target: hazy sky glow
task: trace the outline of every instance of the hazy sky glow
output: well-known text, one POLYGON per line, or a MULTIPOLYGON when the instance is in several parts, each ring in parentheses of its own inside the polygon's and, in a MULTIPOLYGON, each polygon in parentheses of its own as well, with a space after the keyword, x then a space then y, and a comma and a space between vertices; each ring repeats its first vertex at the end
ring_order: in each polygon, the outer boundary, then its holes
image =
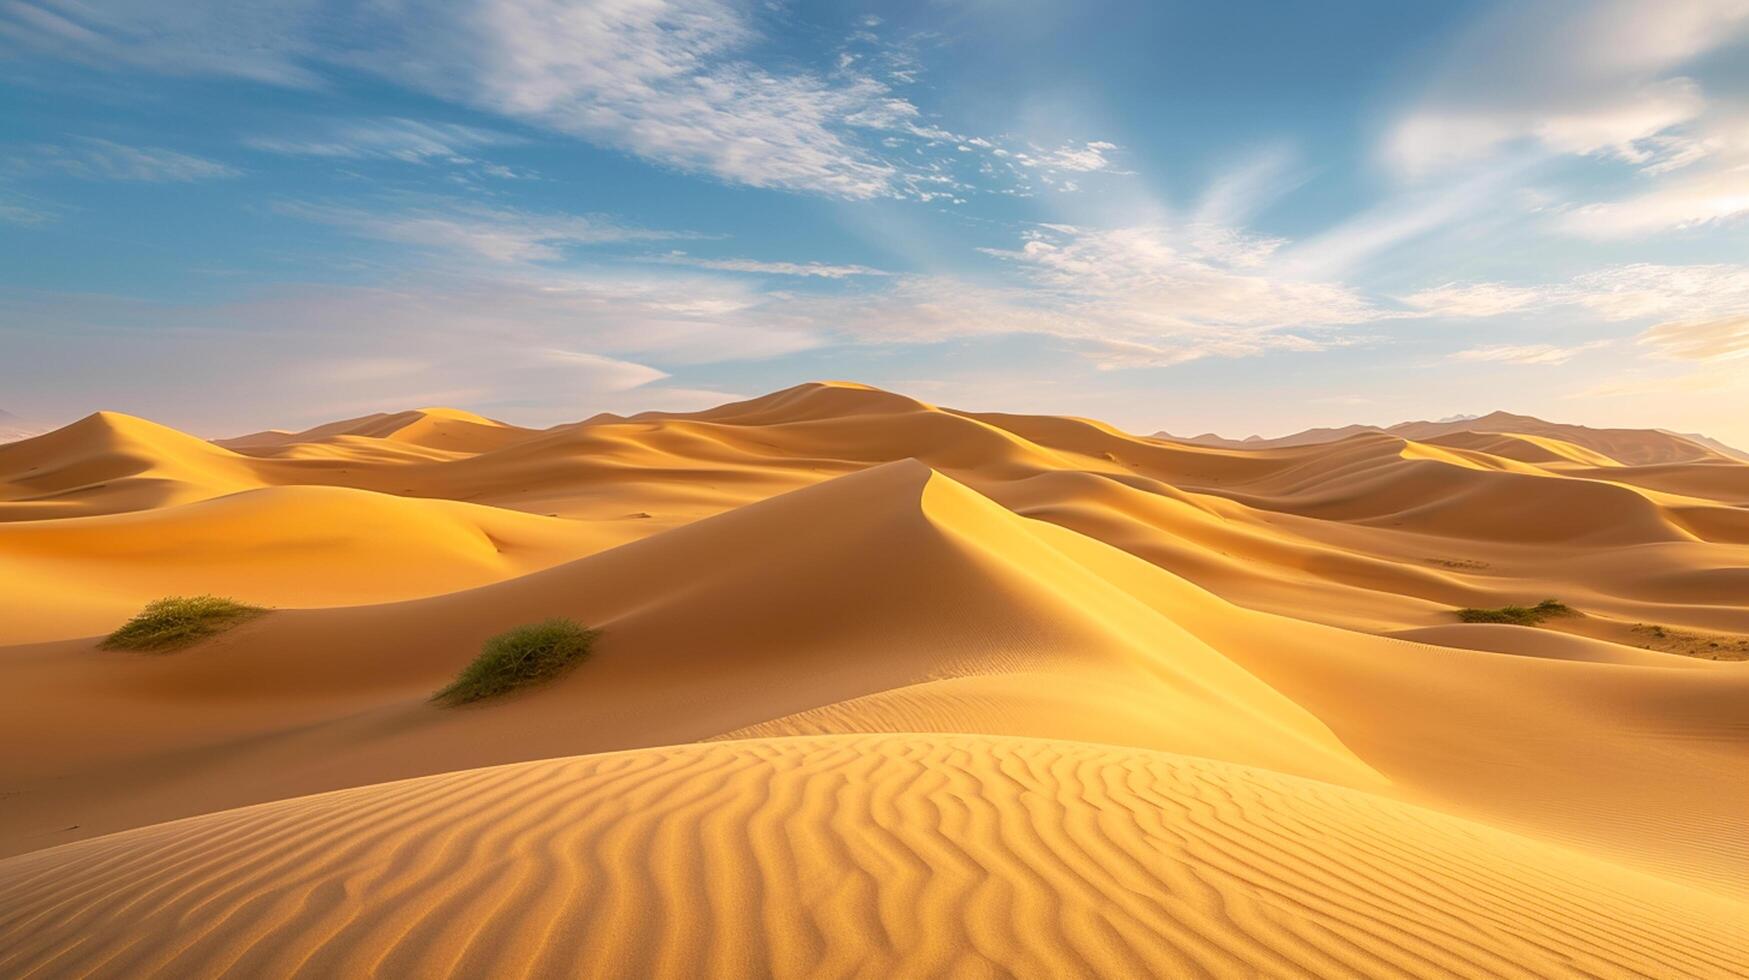
POLYGON ((930 0, 888 4, 715 0, 479 0, 411 5, 401 0, 8 0, 0 15, 0 408, 51 423, 112 407, 213 436, 436 403, 542 425, 611 410, 695 408, 816 378, 853 378, 955 406, 1093 415, 1139 431, 1277 433, 1319 424, 1396 421, 1502 408, 1566 421, 1697 430, 1749 447, 1749 0, 1288 4, 930 0))

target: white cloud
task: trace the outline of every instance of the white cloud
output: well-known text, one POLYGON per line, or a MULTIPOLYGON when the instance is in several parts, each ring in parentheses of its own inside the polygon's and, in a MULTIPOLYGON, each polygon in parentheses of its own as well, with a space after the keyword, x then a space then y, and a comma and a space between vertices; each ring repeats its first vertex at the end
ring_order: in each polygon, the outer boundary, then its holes
POLYGON ((1478 317, 1564 306, 1577 306, 1614 322, 1644 318, 1703 318, 1749 308, 1749 265, 1707 264, 1682 266, 1636 263, 1599 269, 1559 283, 1522 286, 1493 283, 1449 284, 1405 297, 1405 301, 1433 316, 1478 317))
POLYGON ((1640 335, 1637 342, 1658 348, 1664 356, 1684 360, 1716 361, 1749 356, 1749 311, 1737 315, 1698 321, 1670 321, 1657 324, 1640 335))
POLYGON ((1608 345, 1608 340, 1569 347, 1563 347, 1545 344, 1483 346, 1459 351, 1449 355, 1452 360, 1468 362, 1488 362, 1550 366, 1563 364, 1584 351, 1608 345))
POLYGON ((1362 323, 1387 315, 1354 290, 1338 283, 1302 279, 1264 266, 1282 242, 1230 230, 1196 226, 1178 230, 1155 226, 1094 230, 1051 224, 1028 234, 1018 251, 985 250, 1016 264, 1038 285, 1074 301, 1093 304, 1147 330, 1246 328, 1270 330, 1307 325, 1362 323))
POLYGON ((831 264, 816 262, 765 261, 746 259, 709 259, 690 256, 678 251, 660 257, 658 261, 668 264, 684 265, 721 271, 818 278, 837 280, 853 277, 886 277, 893 273, 871 267, 853 264, 831 264))
MULTIPOLYGON (((1552 230, 1597 240, 1622 240, 1727 222, 1749 214, 1749 119, 1742 114, 1742 82, 1728 73, 1703 72, 1701 60, 1749 36, 1749 0, 1604 0, 1590 4, 1530 0, 1501 6, 1466 35, 1420 97, 1392 124, 1382 145, 1383 155, 1400 173, 1412 177, 1461 172, 1515 156, 1551 162, 1576 156, 1613 159, 1634 168, 1637 185, 1606 200, 1584 200, 1596 192, 1566 191, 1572 201, 1545 207, 1552 230), (1704 75, 1719 92, 1709 92, 1694 75, 1704 75)), ((1584 177, 1568 169, 1578 187, 1584 177)))
POLYGON ((0 198, 0 222, 26 226, 46 223, 54 219, 55 215, 52 210, 22 200, 14 199, 0 198))
POLYGON ((1022 166, 1049 171, 1064 171, 1080 173, 1102 171, 1114 169, 1114 165, 1108 154, 1118 149, 1115 143, 1103 141, 1094 141, 1081 144, 1066 144, 1048 151, 1033 146, 1032 152, 1015 151, 1013 156, 1022 166))
POLYGON ((100 68, 132 67, 178 76, 219 75, 279 85, 311 88, 321 86, 321 78, 303 63, 318 55, 317 31, 322 25, 340 26, 334 12, 319 0, 279 0, 257 4, 235 0, 178 0, 172 4, 148 0, 115 0, 103 4, 82 0, 15 0, 0 8, 0 36, 100 68))
POLYGON ((254 149, 281 154, 354 159, 391 159, 414 163, 436 160, 464 160, 468 154, 484 147, 517 142, 515 137, 487 129, 451 123, 432 123, 394 117, 330 123, 314 134, 302 136, 256 136, 245 139, 244 143, 254 149))
POLYGON ((1402 298, 1405 303, 1436 316, 1466 318, 1486 318, 1527 309, 1548 303, 1550 299, 1547 288, 1518 286, 1495 283, 1478 283, 1470 284, 1448 283, 1441 286, 1419 291, 1402 298))
MULTIPOLYGON (((926 120, 922 111, 895 89, 916 79, 911 56, 862 29, 854 36, 880 56, 840 62, 835 70, 763 65, 751 59, 763 40, 757 19, 770 12, 735 0, 461 0, 409 12, 396 2, 334 7, 316 0, 183 0, 170 6, 131 0, 96 9, 78 0, 19 0, 0 10, 0 32, 37 49, 107 68, 132 68, 181 75, 218 75, 292 86, 318 87, 332 67, 377 74, 412 89, 627 152, 662 165, 750 186, 808 192, 849 199, 892 197, 957 201, 973 187, 956 162, 962 145, 1005 155, 1011 184, 1034 172, 1055 175, 1110 169, 1114 143, 1098 140, 1009 152, 989 140, 954 134, 926 120), (883 76, 859 68, 865 62, 886 69, 883 76)), ((412 133, 403 125, 401 132, 332 134, 306 138, 257 136, 255 146, 280 152, 341 156, 411 155, 426 159, 466 138, 456 131, 412 133)))
POLYGON ((1283 257, 1285 266, 1308 278, 1340 278, 1351 274, 1379 255, 1401 259, 1401 246, 1452 231, 1466 232, 1474 228, 1480 215, 1489 215, 1535 162, 1525 157, 1511 157, 1494 163, 1453 184, 1416 188, 1394 195, 1287 249, 1283 257))
POLYGON ((669 240, 696 236, 688 233, 622 227, 600 217, 537 213, 444 199, 424 199, 397 209, 376 211, 347 206, 293 202, 277 205, 276 210, 295 217, 336 226, 363 237, 440 251, 462 253, 502 263, 549 262, 563 258, 565 247, 619 242, 669 240))
POLYGON ((586 352, 556 349, 548 349, 540 352, 540 356, 548 361, 576 368, 589 384, 602 390, 619 392, 639 387, 670 377, 664 371, 645 365, 586 352))
POLYGON ((562 4, 546 0, 492 0, 424 21, 360 65, 422 89, 612 146, 684 170, 706 173, 747 185, 812 191, 850 198, 890 196, 899 192, 899 168, 868 151, 856 138, 857 130, 890 128, 916 111, 879 81, 856 75, 830 79, 804 71, 773 72, 738 57, 758 36, 743 10, 719 0, 673 0, 669 2, 562 4))
POLYGON ((57 172, 83 179, 143 182, 183 182, 240 176, 241 171, 226 164, 163 148, 130 146, 98 138, 81 137, 62 145, 35 145, 9 161, 14 171, 26 174, 57 172))
POLYGON ((1558 222, 1562 230, 1589 238, 1608 239, 1632 238, 1658 232, 1721 223, 1749 215, 1749 154, 1741 164, 1664 182, 1648 192, 1619 200, 1589 204, 1568 211, 1558 222))
POLYGON ((1232 230, 1219 235, 1201 226, 1099 229, 1047 224, 1025 235, 1018 248, 984 250, 1010 265, 1014 283, 988 286, 946 276, 897 276, 876 291, 824 297, 795 297, 771 306, 772 311, 805 322, 833 325, 851 338, 866 343, 918 343, 1025 333, 1059 339, 1101 367, 1162 366, 1213 356, 1240 357, 1276 350, 1318 350, 1353 342, 1334 328, 1392 317, 1343 284, 1295 279, 1253 259, 1273 251, 1273 245, 1232 230))
POLYGON ((1708 104, 1694 80, 1675 73, 1695 58, 1728 43, 1749 24, 1749 4, 1741 0, 1606 0, 1594 3, 1527 2, 1503 5, 1464 35, 1421 98, 1399 119, 1384 141, 1387 158, 1408 174, 1422 174, 1480 160, 1517 141, 1535 142, 1553 153, 1608 155, 1649 167, 1667 166, 1672 155, 1693 158, 1699 148, 1675 128, 1700 120, 1708 104))
POLYGON ((1669 169, 1678 156, 1692 162, 1698 150, 1693 144, 1658 135, 1698 117, 1706 104, 1698 89, 1688 79, 1675 79, 1619 94, 1614 102, 1565 108, 1531 105, 1519 108, 1449 109, 1423 109, 1399 123, 1390 136, 1387 150, 1394 163, 1409 173, 1418 174, 1482 160, 1503 146, 1517 140, 1534 140, 1553 152, 1578 155, 1607 154, 1657 170, 1669 169))

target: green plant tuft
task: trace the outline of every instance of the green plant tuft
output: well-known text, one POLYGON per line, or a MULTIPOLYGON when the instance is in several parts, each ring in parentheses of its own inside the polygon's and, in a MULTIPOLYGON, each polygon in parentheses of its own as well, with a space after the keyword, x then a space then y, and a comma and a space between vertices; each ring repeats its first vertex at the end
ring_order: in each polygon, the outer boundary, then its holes
POLYGON ((1549 618, 1574 614, 1574 609, 1551 597, 1533 606, 1522 606, 1510 605, 1494 609, 1466 608, 1458 610, 1457 614, 1464 623, 1500 623, 1525 626, 1534 626, 1549 618))
POLYGON ((189 597, 167 597, 151 602, 138 614, 112 633, 100 644, 101 648, 151 652, 165 652, 181 648, 222 632, 265 613, 265 609, 236 602, 227 598, 210 595, 189 597))
POLYGON ((520 626, 486 640, 479 656, 462 670, 454 682, 433 695, 432 700, 449 705, 458 705, 504 694, 522 687, 550 679, 572 667, 588 655, 598 633, 569 619, 553 618, 542 622, 520 626))

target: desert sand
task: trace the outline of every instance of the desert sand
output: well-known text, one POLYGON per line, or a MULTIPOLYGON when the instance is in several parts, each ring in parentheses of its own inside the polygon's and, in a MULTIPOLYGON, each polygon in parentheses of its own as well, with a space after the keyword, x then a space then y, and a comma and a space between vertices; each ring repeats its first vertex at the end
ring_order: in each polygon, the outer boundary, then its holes
POLYGON ((1236 445, 1130 435, 1090 419, 960 412, 860 385, 827 382, 696 413, 602 416, 537 431, 446 408, 409 411, 209 442, 141 419, 106 412, 0 449, 0 972, 3 976, 640 975, 1749 976, 1749 464, 1702 442, 1658 430, 1593 430, 1513 416, 1236 445), (494 633, 556 615, 602 630, 592 657, 548 685, 462 708, 429 701, 494 633), (158 654, 99 649, 100 639, 153 598, 201 592, 269 607, 270 612, 184 650, 158 654), (1461 622, 1455 611, 1556 598, 1574 611, 1533 626, 1461 622))

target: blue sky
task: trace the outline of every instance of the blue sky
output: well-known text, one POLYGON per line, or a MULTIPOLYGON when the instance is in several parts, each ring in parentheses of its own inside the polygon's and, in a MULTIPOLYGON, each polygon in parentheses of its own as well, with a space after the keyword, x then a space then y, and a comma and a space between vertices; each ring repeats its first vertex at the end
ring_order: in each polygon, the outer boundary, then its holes
POLYGON ((492 0, 423 4, 313 0, 11 0, 0 12, 0 408, 48 423, 111 407, 212 436, 437 403, 543 425, 609 410, 691 409, 820 377, 858 379, 957 407, 1092 415, 1138 431, 1277 433, 1319 424, 1395 421, 1503 409, 1592 424, 1666 427, 1749 441, 1749 0, 1472 3, 1048 3, 1043 0, 930 0, 885 4, 716 0, 492 0))

